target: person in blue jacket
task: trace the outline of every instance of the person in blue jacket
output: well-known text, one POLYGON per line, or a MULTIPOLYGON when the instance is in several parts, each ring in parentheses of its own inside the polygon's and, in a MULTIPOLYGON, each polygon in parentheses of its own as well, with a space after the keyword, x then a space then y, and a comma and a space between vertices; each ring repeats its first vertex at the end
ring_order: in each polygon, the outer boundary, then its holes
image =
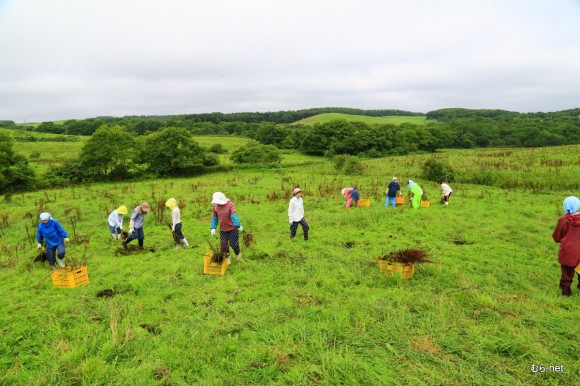
POLYGON ((40 214, 40 219, 41 221, 38 226, 37 235, 38 249, 42 248, 42 242, 45 241, 47 259, 52 269, 55 270, 57 261, 60 267, 66 267, 65 263, 62 261, 65 257, 66 252, 64 242, 69 242, 68 234, 58 222, 51 217, 50 213, 45 212, 40 214))

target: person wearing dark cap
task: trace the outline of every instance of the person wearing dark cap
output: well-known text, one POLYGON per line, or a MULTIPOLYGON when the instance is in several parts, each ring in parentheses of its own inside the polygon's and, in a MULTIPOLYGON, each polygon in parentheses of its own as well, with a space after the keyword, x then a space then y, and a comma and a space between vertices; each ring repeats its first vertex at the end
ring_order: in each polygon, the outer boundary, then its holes
POLYGON ((130 218, 129 231, 129 237, 124 241, 122 243, 123 248, 128 249, 126 245, 133 240, 138 238, 138 243, 139 247, 143 248, 144 240, 144 235, 143 226, 145 217, 149 210, 149 205, 146 201, 141 204, 134 209, 130 218))
POLYGON ((55 270, 57 261, 59 266, 63 268, 66 266, 63 261, 66 252, 64 242, 69 242, 68 234, 60 224, 51 217, 50 213, 45 212, 40 214, 40 219, 41 221, 38 226, 37 235, 38 249, 42 248, 42 242, 45 241, 46 245, 46 253, 47 259, 52 269, 55 270))
POLYGON ((309 226, 304 217, 304 209, 303 204, 302 193, 300 188, 295 188, 293 191, 293 195, 294 197, 290 200, 289 205, 288 212, 290 228, 290 238, 293 239, 296 235, 296 233, 299 223, 302 227, 304 236, 304 240, 307 241, 308 237, 309 226))

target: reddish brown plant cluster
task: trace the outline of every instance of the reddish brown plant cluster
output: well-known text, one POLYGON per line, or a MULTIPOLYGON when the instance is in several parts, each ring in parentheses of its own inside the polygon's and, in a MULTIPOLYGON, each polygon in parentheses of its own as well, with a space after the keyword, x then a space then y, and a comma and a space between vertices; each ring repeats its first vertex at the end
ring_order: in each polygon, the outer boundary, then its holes
POLYGON ((431 261, 427 259, 427 255, 425 251, 420 249, 404 249, 406 250, 394 251, 389 253, 385 255, 380 257, 381 260, 387 260, 393 262, 397 262, 405 264, 416 263, 426 263, 431 261))

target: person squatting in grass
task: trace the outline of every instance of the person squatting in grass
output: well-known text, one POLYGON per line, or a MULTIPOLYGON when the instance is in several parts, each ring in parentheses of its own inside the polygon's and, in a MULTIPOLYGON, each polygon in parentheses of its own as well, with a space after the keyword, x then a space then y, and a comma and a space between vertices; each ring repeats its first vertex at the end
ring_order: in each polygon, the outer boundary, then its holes
POLYGON ((564 201, 563 205, 565 213, 559 220, 552 235, 555 242, 560 244, 558 255, 558 261, 561 266, 561 271, 560 288, 564 296, 571 296, 571 286, 573 281, 575 269, 576 270, 579 282, 577 287, 580 291, 580 215, 578 211, 580 208, 580 199, 574 196, 569 196, 564 201))
POLYGON ((56 262, 61 267, 65 268, 66 264, 62 261, 65 257, 66 251, 64 242, 69 242, 68 234, 60 224, 51 217, 50 213, 44 212, 39 215, 41 221, 38 226, 37 235, 38 249, 42 248, 42 242, 45 241, 47 259, 52 269, 56 269, 56 262))
POLYGON ((299 224, 301 225, 303 230, 304 236, 304 240, 307 241, 309 228, 308 224, 304 217, 304 209, 303 204, 302 193, 300 188, 295 188, 293 191, 293 195, 294 197, 290 200, 289 205, 288 212, 290 228, 290 238, 292 239, 296 236, 296 232, 299 224))
POLYGON ((355 207, 359 207, 359 202, 360 196, 356 186, 354 187, 343 188, 341 191, 346 200, 346 208, 349 209, 353 200, 355 203, 355 207))
POLYGON ((123 221, 124 217, 128 212, 126 206, 121 206, 111 212, 108 218, 108 223, 110 232, 113 240, 122 238, 121 233, 123 229, 123 221))
POLYGON ((393 180, 389 182, 386 192, 387 195, 385 203, 385 207, 388 207, 390 202, 392 201, 392 207, 396 207, 396 198, 397 194, 400 190, 400 185, 399 185, 397 177, 393 177, 392 179, 393 180))
POLYGON ((451 195, 453 191, 450 186, 445 183, 444 183, 441 181, 436 182, 439 184, 442 190, 442 203, 443 201, 444 205, 448 205, 450 196, 451 195))
POLYGON ((409 192, 412 196, 412 207, 416 209, 420 207, 421 200, 423 193, 423 191, 419 185, 412 180, 408 180, 408 186, 409 192))
POLYGON ((130 218, 129 231, 129 236, 126 240, 122 242, 123 249, 128 249, 126 245, 133 240, 138 238, 138 243, 139 247, 143 248, 144 240, 144 235, 143 226, 145 218, 149 210, 149 205, 147 202, 143 202, 140 206, 135 207, 130 218))
POLYGON ((221 252, 227 256, 228 264, 230 264, 231 260, 229 250, 229 245, 233 249, 238 261, 242 259, 239 243, 239 232, 244 230, 236 212, 234 204, 221 192, 215 192, 212 196, 213 214, 210 225, 210 229, 211 235, 215 237, 217 227, 219 222, 220 232, 220 240, 221 252))
POLYGON ((189 246, 187 241, 182 232, 182 225, 180 215, 180 209, 177 202, 175 198, 171 198, 167 200, 165 206, 171 209, 172 225, 172 230, 180 241, 177 243, 176 241, 176 248, 180 248, 180 243, 185 246, 189 246))

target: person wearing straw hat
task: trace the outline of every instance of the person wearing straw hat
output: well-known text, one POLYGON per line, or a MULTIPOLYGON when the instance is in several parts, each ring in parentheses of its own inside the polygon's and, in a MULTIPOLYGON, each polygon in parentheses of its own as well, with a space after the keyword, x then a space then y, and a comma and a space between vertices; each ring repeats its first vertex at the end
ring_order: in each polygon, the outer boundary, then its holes
POLYGON ((412 180, 408 180, 408 186, 409 192, 412 196, 412 207, 416 209, 420 207, 420 204, 423 193, 423 191, 419 185, 412 180))
POLYGON ((128 249, 127 244, 133 240, 138 238, 138 244, 140 248, 143 248, 144 242, 144 235, 143 226, 145 218, 149 210, 149 205, 147 202, 143 202, 140 206, 135 207, 130 218, 129 231, 129 237, 121 243, 124 249, 128 249))
POLYGON ((37 235, 38 249, 42 249, 42 242, 44 241, 46 245, 46 251, 47 259, 52 269, 56 270, 56 263, 63 268, 67 265, 63 262, 66 252, 64 242, 69 242, 68 234, 60 224, 51 217, 50 213, 44 212, 39 215, 41 221, 38 226, 37 235))
POLYGON ((580 290, 580 215, 578 212, 580 208, 580 199, 574 196, 570 196, 564 199, 563 205, 565 213, 559 220, 553 232, 552 236, 554 241, 560 244, 558 255, 558 261, 561 266, 561 272, 560 287, 563 296, 571 296, 571 286, 573 281, 575 270, 578 276, 579 283, 577 288, 580 290))
POLYGON ((288 213, 290 226, 290 239, 294 239, 299 223, 302 227, 304 236, 304 240, 307 241, 308 237, 309 226, 304 217, 304 209, 303 204, 302 193, 300 188, 295 188, 293 191, 293 197, 289 203, 288 213))
POLYGON ((123 221, 124 217, 128 212, 126 206, 122 206, 112 211, 109 216, 108 221, 109 229, 113 240, 122 238, 121 233, 123 229, 123 221))
POLYGON ((216 233, 216 229, 219 222, 220 232, 220 242, 221 252, 227 255, 228 263, 229 265, 231 262, 229 247, 231 246, 238 260, 242 259, 239 243, 239 232, 244 230, 236 212, 234 204, 221 192, 215 192, 212 196, 213 214, 210 225, 210 234, 215 237, 216 233))
POLYGON ((180 243, 181 244, 187 247, 189 245, 187 241, 182 232, 182 225, 180 215, 180 209, 177 201, 174 197, 167 200, 166 205, 171 210, 172 224, 172 231, 176 235, 176 249, 181 247, 180 243))
POLYGON ((397 177, 393 177, 391 182, 389 182, 386 193, 387 195, 384 207, 388 207, 390 202, 392 201, 392 207, 396 207, 396 198, 397 194, 400 190, 400 185, 399 185, 397 177))

